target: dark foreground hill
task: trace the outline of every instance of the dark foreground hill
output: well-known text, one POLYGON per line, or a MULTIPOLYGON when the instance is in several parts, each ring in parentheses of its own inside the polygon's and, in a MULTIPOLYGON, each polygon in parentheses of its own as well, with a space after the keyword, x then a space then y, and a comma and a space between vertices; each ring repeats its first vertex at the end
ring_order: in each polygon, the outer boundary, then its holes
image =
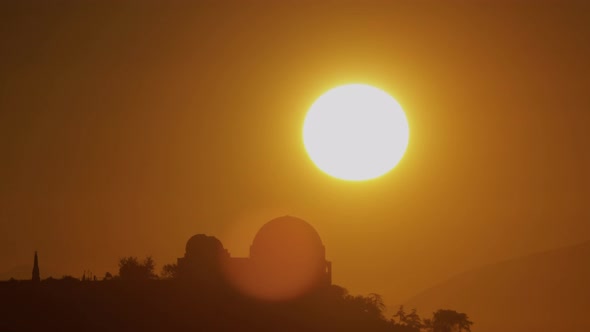
POLYGON ((260 302, 243 296, 223 286, 194 287, 187 283, 159 280, 135 282, 107 281, 51 280, 35 284, 28 282, 0 282, 0 331, 217 331, 396 331, 382 316, 379 298, 349 296, 342 287, 332 286, 310 294, 297 300, 281 303, 260 302))
POLYGON ((408 308, 417 308, 419 312, 426 313, 438 308, 451 308, 466 312, 476 323, 473 331, 482 332, 539 332, 552 331, 569 332, 590 331, 590 241, 579 245, 537 254, 504 262, 478 269, 459 275, 420 294, 406 303, 408 308))

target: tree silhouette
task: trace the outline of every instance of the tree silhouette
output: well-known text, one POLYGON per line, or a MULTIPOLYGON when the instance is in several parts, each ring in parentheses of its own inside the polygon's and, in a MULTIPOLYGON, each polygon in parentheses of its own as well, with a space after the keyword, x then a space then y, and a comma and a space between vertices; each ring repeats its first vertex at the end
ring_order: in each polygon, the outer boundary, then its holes
POLYGON ((178 276, 178 268, 177 264, 165 264, 162 268, 161 275, 162 279, 176 279, 178 276))
POLYGON ((470 321, 465 313, 460 313, 453 310, 444 310, 442 309, 435 312, 433 316, 431 324, 433 332, 460 332, 464 331, 471 332, 471 326, 474 323, 470 321))
POLYGON ((414 329, 418 331, 422 328, 423 328, 423 323, 421 319, 417 313, 417 310, 414 308, 406 317, 406 325, 412 329, 414 329))
POLYGON ((401 331, 415 332, 419 332, 423 328, 425 327, 421 319, 417 313, 417 309, 413 309, 408 315, 404 309, 403 304, 393 316, 392 321, 394 325, 401 331), (398 322, 394 319, 397 318, 398 322))
POLYGON ((64 276, 63 275, 61 279, 62 281, 71 282, 76 282, 80 281, 79 279, 69 275, 65 275, 64 276))
POLYGON ((155 263, 151 256, 146 257, 141 263, 136 257, 125 257, 120 259, 119 264, 119 277, 123 280, 144 280, 157 279, 157 275, 154 273, 155 267, 155 263))
POLYGON ((383 312, 385 308, 382 298, 379 294, 372 293, 367 296, 358 295, 356 296, 346 295, 345 299, 347 299, 359 312, 363 312, 369 316, 381 319, 383 319, 383 312))
POLYGON ((382 316, 382 312, 384 311, 386 307, 383 301, 382 296, 376 293, 370 293, 366 298, 368 303, 371 307, 375 308, 375 311, 379 313, 379 316, 382 316))
MULTIPOLYGON (((398 321, 399 319, 399 324, 405 324, 406 322, 406 314, 404 310, 404 306, 402 305, 401 305, 398 310, 393 316, 393 317, 397 317, 398 321)), ((395 322, 395 319, 394 320, 395 322)))

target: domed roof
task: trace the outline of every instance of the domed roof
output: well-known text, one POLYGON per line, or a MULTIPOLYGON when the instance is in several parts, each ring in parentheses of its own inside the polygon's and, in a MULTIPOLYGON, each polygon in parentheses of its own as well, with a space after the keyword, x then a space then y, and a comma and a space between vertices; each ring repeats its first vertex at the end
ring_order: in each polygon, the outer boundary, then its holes
POLYGON ((224 247, 220 240, 213 236, 208 236, 204 234, 198 234, 191 237, 187 242, 185 249, 185 256, 201 255, 205 253, 220 253, 225 251, 224 247))
POLYGON ((290 216, 282 216, 274 219, 263 225, 254 238, 251 248, 251 257, 270 256, 281 256, 281 254, 298 255, 303 252, 310 254, 311 253, 318 258, 325 259, 325 250, 321 239, 314 227, 302 219, 290 216))

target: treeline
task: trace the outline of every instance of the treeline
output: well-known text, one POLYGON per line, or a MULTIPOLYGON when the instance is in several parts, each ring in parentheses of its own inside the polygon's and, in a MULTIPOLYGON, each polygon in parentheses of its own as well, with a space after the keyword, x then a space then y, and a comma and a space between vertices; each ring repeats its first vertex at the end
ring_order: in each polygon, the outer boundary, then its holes
POLYGON ((113 275, 108 274, 100 280, 87 278, 83 280, 67 277, 61 280, 47 279, 38 284, 17 282, 0 284, 0 292, 10 301, 3 301, 0 305, 0 331, 48 330, 71 331, 77 330, 92 331, 246 331, 318 331, 415 332, 443 332, 470 331, 472 323, 466 314, 450 310, 438 310, 430 317, 422 319, 414 309, 408 312, 402 307, 391 317, 386 316, 383 300, 378 294, 352 295, 344 288, 335 285, 323 288, 287 302, 274 303, 255 300, 241 294, 232 287, 223 283, 213 284, 200 284, 175 277, 174 265, 163 268, 160 274, 155 273, 155 262, 149 257, 142 260, 134 257, 125 257, 119 260, 119 274, 113 275))
MULTIPOLYGON (((335 286, 332 287, 338 287, 341 301, 346 301, 357 307, 359 311, 372 314, 375 317, 388 322, 391 328, 390 331, 409 332, 420 332, 424 331, 441 332, 459 332, 463 331, 470 332, 473 324, 465 313, 461 313, 453 310, 441 309, 433 313, 432 317, 422 319, 418 314, 416 308, 406 313, 403 306, 400 306, 396 313, 388 320, 384 317, 385 306, 380 295, 373 293, 366 296, 351 296, 346 289, 335 286)), ((177 279, 179 272, 177 264, 167 264, 163 266, 159 277, 155 272, 155 264, 152 258, 148 255, 141 263, 137 257, 125 257, 119 260, 119 276, 125 280, 137 280, 142 279, 147 280, 160 278, 170 280, 177 279)))

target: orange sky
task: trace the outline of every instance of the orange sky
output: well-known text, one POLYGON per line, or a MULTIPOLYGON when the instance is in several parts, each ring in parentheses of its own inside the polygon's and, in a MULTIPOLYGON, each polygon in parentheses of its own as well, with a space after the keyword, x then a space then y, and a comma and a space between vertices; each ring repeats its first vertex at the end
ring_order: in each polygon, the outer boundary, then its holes
POLYGON ((334 266, 334 281, 357 293, 383 293, 388 303, 397 303, 458 272, 500 260, 590 239, 590 175, 590 90, 590 8, 583 4, 508 2, 450 2, 443 4, 407 1, 385 6, 377 1, 318 5, 306 0, 279 6, 266 2, 162 5, 144 2, 47 2, 33 0, 5 2, 0 7, 0 223, 0 273, 22 266, 29 271, 34 249, 39 250, 42 276, 81 275, 83 270, 115 272, 119 256, 152 254, 160 266, 181 257, 186 240, 196 232, 218 236, 234 256, 244 256, 257 228, 270 218, 287 213, 304 218, 318 228, 334 266), (389 92, 402 104, 410 122, 411 135, 408 153, 394 171, 377 180, 363 183, 345 183, 322 174, 307 158, 301 140, 301 127, 306 110, 319 95, 336 85, 352 82, 372 84, 389 92))

